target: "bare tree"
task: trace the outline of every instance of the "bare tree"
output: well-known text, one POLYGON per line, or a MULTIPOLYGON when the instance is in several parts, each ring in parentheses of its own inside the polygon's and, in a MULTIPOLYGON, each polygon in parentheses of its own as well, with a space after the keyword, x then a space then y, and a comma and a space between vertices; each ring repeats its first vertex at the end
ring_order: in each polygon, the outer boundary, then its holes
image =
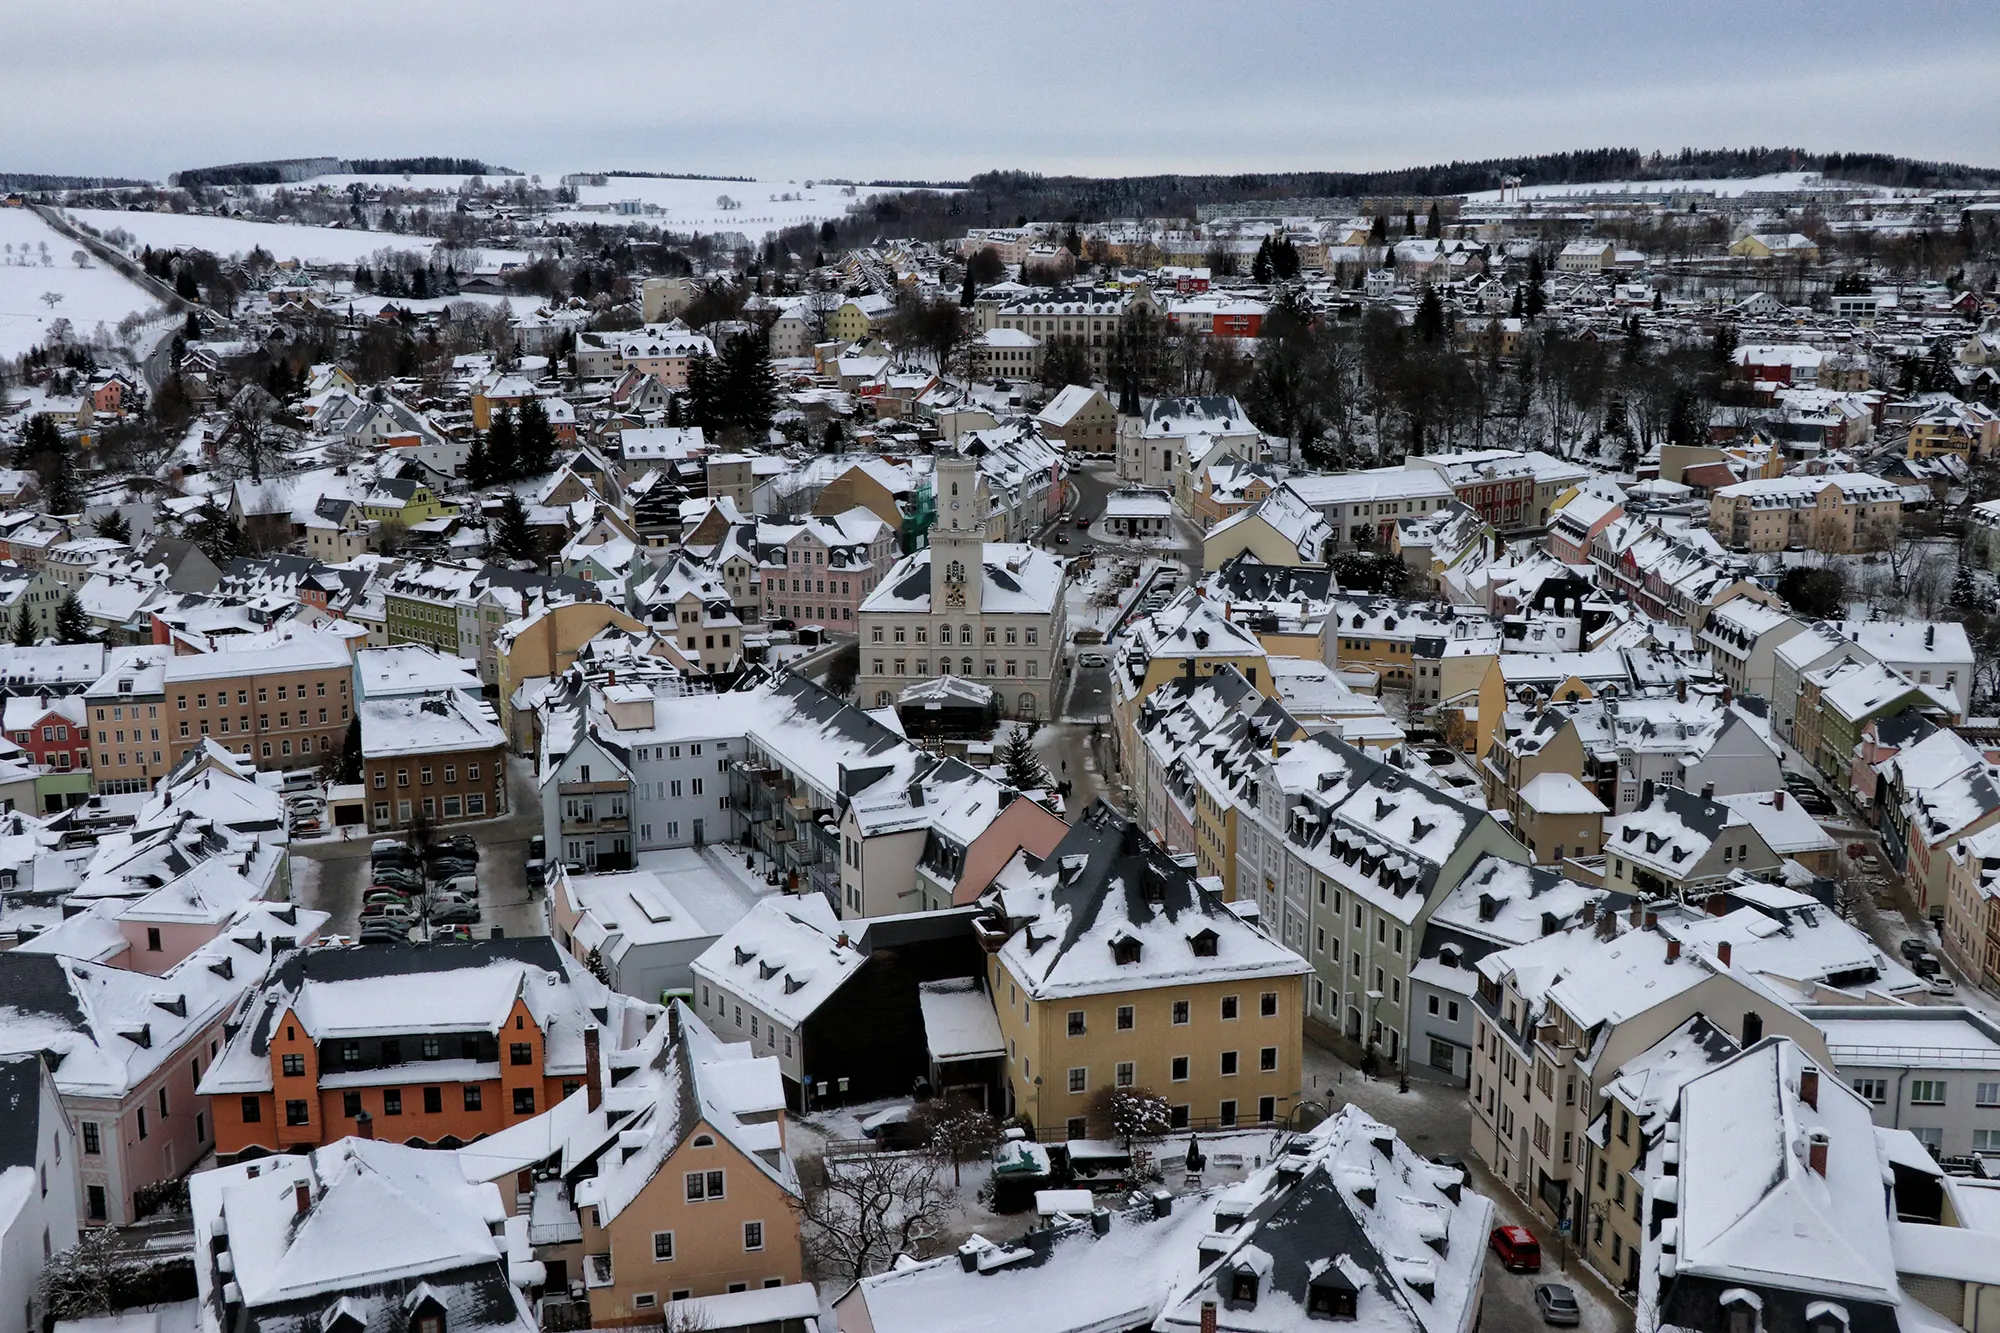
POLYGON ((829 325, 831 318, 844 305, 846 297, 836 288, 816 278, 812 285, 804 292, 800 310, 814 344, 828 341, 830 337, 829 325))
POLYGON ((117 1236, 111 1227, 90 1227, 83 1229, 76 1244, 54 1255, 41 1270, 38 1289, 47 1315, 53 1319, 73 1319, 112 1314, 119 1278, 126 1265, 118 1249, 117 1236))
POLYGON ((951 1203, 937 1160, 929 1155, 879 1152, 831 1163, 812 1157, 801 1163, 802 1198, 794 1204, 800 1215, 802 1244, 809 1261, 824 1276, 852 1281, 887 1269, 899 1253, 922 1257, 937 1244, 951 1203))
POLYGON ((64 293, 50 291, 42 293, 39 299, 45 303, 52 310, 64 300, 64 293))

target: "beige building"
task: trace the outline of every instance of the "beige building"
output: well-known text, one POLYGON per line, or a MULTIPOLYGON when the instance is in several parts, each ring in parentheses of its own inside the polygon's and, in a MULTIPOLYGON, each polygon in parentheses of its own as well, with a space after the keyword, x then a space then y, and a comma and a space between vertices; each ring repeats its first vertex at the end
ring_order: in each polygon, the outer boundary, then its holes
POLYGON ((1093 1123, 1092 1103, 1108 1090, 1148 1089, 1166 1101, 1172 1128, 1281 1123, 1300 1097, 1305 961, 1238 917, 1132 823, 1101 802, 1044 859, 1016 853, 981 900, 989 910, 978 927, 991 953, 986 980, 1006 1043, 1005 1079, 1008 1108, 1048 1134, 1061 1125, 1073 1137, 1102 1134, 1105 1126, 1093 1123))
POLYGON ((1901 518, 1901 487, 1879 478, 1850 472, 1753 480, 1719 488, 1710 499, 1710 526, 1718 541, 1738 550, 1757 551, 1804 549, 1841 553, 1881 549, 1893 543, 1901 518))
POLYGON ((528 719, 514 717, 513 696, 524 681, 555 677, 572 665, 583 646, 608 627, 639 635, 649 634, 646 625, 607 602, 576 602, 552 606, 502 628, 495 640, 496 650, 499 720, 517 750, 532 749, 533 739, 527 728, 528 719))
POLYGON ((582 1278, 588 1293, 592 1327, 659 1326, 672 1303, 803 1282, 797 1206, 801 1194, 797 1174, 786 1152, 785 1094, 776 1059, 753 1055, 750 1045, 722 1043, 684 1003, 673 1003, 663 1024, 641 1047, 646 1063, 607 1095, 642 1107, 617 1136, 621 1146, 598 1160, 595 1174, 570 1185, 581 1226, 582 1278))
MULTIPOLYGON (((1596 1191, 1590 1128, 1605 1110, 1609 1087, 1619 1072, 1702 1014, 1745 1046, 1769 1034, 1788 1035, 1824 1062, 1826 1044, 1817 1029, 1766 985, 1732 967, 1732 942, 1718 940, 1701 915, 1669 907, 1658 914, 1635 906, 1628 915, 1604 915, 1574 928, 1481 958, 1474 1007, 1475 1048, 1468 1094, 1473 1114, 1471 1147, 1549 1222, 1594 1217, 1603 1198, 1596 1191)), ((1611 1196, 1632 1220, 1642 1218, 1642 1201, 1613 1184, 1611 1196)), ((1611 1107, 1611 1141, 1629 1146, 1629 1128, 1621 1136, 1616 1105, 1611 1107)), ((1604 1157, 1608 1182, 1617 1152, 1608 1149, 1604 1157)), ((1769 921, 1751 907, 1742 914, 1769 921)), ((1618 1249, 1629 1244, 1629 1225, 1618 1249)), ((1740 933, 1754 939, 1750 924, 1740 933)))

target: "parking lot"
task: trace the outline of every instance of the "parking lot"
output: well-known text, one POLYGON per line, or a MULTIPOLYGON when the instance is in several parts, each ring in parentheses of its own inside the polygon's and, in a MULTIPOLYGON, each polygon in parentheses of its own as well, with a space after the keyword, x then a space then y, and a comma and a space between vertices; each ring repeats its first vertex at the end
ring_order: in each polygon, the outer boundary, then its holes
MULTIPOLYGON (((524 871, 530 839, 542 832, 541 807, 524 760, 509 763, 510 813, 498 819, 441 827, 440 835, 464 833, 474 838, 480 852, 476 873, 481 920, 472 929, 475 935, 487 935, 496 924, 508 937, 546 933, 541 896, 529 894, 524 871)), ((370 849, 376 835, 359 828, 346 837, 294 843, 292 869, 295 898, 301 905, 331 914, 326 932, 352 936, 357 933, 362 899, 370 880, 370 849)))

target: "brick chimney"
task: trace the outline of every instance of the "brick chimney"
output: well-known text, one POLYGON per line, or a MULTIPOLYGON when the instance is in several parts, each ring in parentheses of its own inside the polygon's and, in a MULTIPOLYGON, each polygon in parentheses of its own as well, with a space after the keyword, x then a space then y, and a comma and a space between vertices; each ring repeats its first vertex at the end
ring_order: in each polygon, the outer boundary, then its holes
POLYGON ((309 1183, 304 1181, 298 1181, 294 1186, 295 1213, 302 1216, 309 1208, 311 1201, 311 1187, 309 1183))
POLYGON ((1814 1172, 1824 1177, 1827 1172, 1828 1152, 1831 1141, 1824 1130, 1814 1130, 1809 1133, 1808 1142, 1808 1164, 1814 1172))
POLYGON ((1681 955, 1682 945, 1679 939, 1669 938, 1666 943, 1666 960, 1670 963, 1676 962, 1681 955))
POLYGON ((1819 1073, 1817 1069, 1807 1068, 1801 1072, 1799 1091, 1799 1098, 1806 1105, 1816 1110, 1819 1091, 1819 1073))
POLYGON ((1213 1301, 1204 1301, 1201 1306, 1200 1315, 1200 1333, 1216 1333, 1217 1325, 1217 1304, 1213 1301))
POLYGON ((584 1035, 586 1070, 587 1108, 593 1112, 600 1108, 602 1097, 602 1079, 600 1067, 600 1035, 598 1026, 593 1025, 586 1028, 584 1035))
POLYGON ((374 1138, 373 1117, 368 1111, 363 1110, 355 1118, 355 1128, 357 1136, 363 1139, 371 1140, 374 1138))
POLYGON ((1732 947, 1730 942, 1725 940, 1717 944, 1716 953, 1719 963, 1724 967, 1731 966, 1732 947))
POLYGON ((1785 808, 1786 798, 1786 792, 1781 788, 1773 792, 1773 809, 1781 811, 1785 808))

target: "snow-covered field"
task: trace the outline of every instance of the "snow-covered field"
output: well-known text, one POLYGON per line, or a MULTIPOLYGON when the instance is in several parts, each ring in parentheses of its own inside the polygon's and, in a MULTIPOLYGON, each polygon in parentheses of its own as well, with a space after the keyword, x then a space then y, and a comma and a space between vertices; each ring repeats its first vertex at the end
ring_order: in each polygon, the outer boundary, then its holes
MULTIPOLYGON (((385 247, 427 255, 436 243, 435 238, 386 232, 289 225, 200 215, 79 208, 66 211, 71 219, 104 234, 119 228, 135 238, 137 245, 157 248, 198 248, 220 256, 243 255, 260 245, 277 260, 292 259, 317 264, 352 264, 385 247)), ((480 249, 489 262, 525 259, 521 252, 480 249)))
POLYGON ((46 342, 51 324, 66 319, 79 336, 89 336, 100 322, 112 329, 130 312, 150 309, 157 303, 143 288, 92 258, 89 268, 79 268, 70 256, 79 248, 28 209, 0 209, 0 356, 12 358, 46 342), (53 306, 42 299, 45 293, 62 297, 53 306), (43 266, 41 246, 46 245, 49 264, 43 266))
POLYGON ((809 190, 803 180, 726 181, 613 176, 602 186, 578 185, 578 203, 585 205, 611 205, 635 199, 662 211, 632 215, 577 210, 549 215, 552 221, 615 223, 634 222, 681 231, 737 230, 755 237, 767 231, 845 216, 850 206, 891 191, 860 186, 849 187, 815 182, 809 190), (717 201, 725 195, 740 207, 724 208, 717 201))
MULTIPOLYGON (((1737 197, 1747 193, 1787 191, 1824 184, 1824 178, 1818 172, 1785 172, 1745 178, 1677 180, 1622 181, 1524 186, 1518 193, 1527 200, 1574 198, 1615 194, 1664 194, 1691 191, 1709 192, 1721 197, 1737 197)), ((1848 188, 1853 195, 1891 195, 1893 191, 1874 185, 1851 183, 1848 188)), ((1469 194, 1465 198, 1472 203, 1497 203, 1501 197, 1498 189, 1469 194)))

